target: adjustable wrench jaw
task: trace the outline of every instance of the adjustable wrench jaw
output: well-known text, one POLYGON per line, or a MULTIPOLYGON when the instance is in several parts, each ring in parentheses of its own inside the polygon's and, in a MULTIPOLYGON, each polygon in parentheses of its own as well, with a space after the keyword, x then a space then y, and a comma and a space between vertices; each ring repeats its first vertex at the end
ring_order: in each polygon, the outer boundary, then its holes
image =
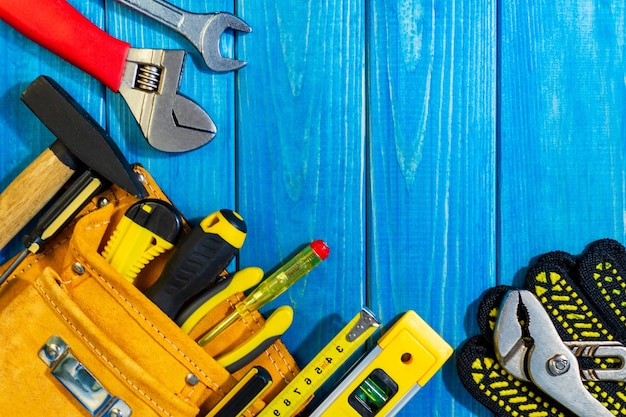
POLYGON ((128 54, 119 92, 125 100, 150 145, 157 149, 167 152, 183 152, 195 149, 209 142, 215 135, 217 131, 215 124, 202 108, 191 100, 178 94, 178 90, 186 52, 179 50, 159 50, 130 48, 128 54))
POLYGON ((613 416, 608 410, 587 391, 582 382, 580 367, 576 357, 567 345, 563 342, 542 305, 531 292, 524 290, 511 290, 504 297, 494 331, 494 344, 498 360, 509 373, 520 380, 531 382, 568 409, 580 416, 613 416))

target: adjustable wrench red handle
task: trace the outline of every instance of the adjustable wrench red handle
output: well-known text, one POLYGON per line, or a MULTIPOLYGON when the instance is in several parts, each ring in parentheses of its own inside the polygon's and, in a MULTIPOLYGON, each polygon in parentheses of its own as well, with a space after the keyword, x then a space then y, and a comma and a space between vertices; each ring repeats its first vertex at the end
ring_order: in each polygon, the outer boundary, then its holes
POLYGON ((127 55, 131 45, 109 35, 83 16, 65 0, 0 0, 0 18, 25 36, 96 78, 113 91, 117 93, 121 83, 127 55))

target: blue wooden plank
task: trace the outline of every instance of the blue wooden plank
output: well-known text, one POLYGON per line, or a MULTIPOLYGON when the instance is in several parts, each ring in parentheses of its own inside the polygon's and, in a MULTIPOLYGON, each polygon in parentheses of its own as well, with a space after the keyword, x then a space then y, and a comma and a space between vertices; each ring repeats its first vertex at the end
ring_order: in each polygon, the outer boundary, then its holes
POLYGON ((624 242, 624 117, 625 111, 624 66, 624 5, 589 0, 581 2, 537 3, 505 3, 502 8, 500 184, 499 250, 501 254, 498 270, 499 279, 504 283, 519 282, 523 271, 533 257, 551 250, 562 250, 578 254, 593 240, 609 236, 624 242))
POLYGON ((293 251, 314 239, 325 239, 331 248, 330 258, 271 305, 291 304, 295 311, 295 322, 283 339, 300 365, 304 365, 358 312, 365 301, 365 261, 363 93, 364 35, 362 2, 274 2, 238 1, 237 12, 255 29, 251 35, 241 38, 239 50, 250 63, 238 75, 237 142, 237 196, 239 211, 250 219, 248 238, 241 255, 241 266, 256 265, 268 270, 285 260, 293 251))
MULTIPOLYGON (((368 14, 369 92, 370 99, 368 141, 368 298, 385 323, 409 309, 415 310, 456 349, 468 336, 478 333, 473 303, 485 289, 495 283, 496 145, 496 1, 437 2, 421 1, 384 2, 374 0, 368 14)), ((400 412, 400 416, 439 415, 487 415, 486 411, 475 404, 458 381, 454 360, 450 360, 417 396, 400 412)))

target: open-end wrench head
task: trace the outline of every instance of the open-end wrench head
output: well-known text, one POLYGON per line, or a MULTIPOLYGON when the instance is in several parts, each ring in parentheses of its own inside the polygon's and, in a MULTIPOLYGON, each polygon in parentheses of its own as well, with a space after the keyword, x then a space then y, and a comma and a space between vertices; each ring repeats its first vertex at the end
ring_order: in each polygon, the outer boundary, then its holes
POLYGON ((167 152, 183 152, 196 149, 210 141, 215 136, 217 129, 211 118, 201 107, 191 100, 178 94, 178 90, 185 56, 185 52, 180 50, 130 49, 124 76, 119 91, 126 101, 149 144, 156 149, 167 152))
POLYGON ((225 12, 213 13, 204 26, 199 49, 207 66, 214 71, 219 72, 225 72, 237 70, 245 66, 246 62, 231 58, 227 58, 222 56, 220 48, 220 40, 223 33, 228 29, 235 31, 250 33, 252 29, 246 22, 231 13, 225 12))

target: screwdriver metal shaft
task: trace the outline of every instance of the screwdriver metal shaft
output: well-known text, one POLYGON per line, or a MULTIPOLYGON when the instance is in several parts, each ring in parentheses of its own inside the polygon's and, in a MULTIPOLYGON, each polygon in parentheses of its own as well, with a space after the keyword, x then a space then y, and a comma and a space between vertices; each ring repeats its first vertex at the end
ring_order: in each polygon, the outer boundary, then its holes
POLYGON ((12 262, 8 268, 0 277, 0 286, 1 286, 11 274, 22 262, 27 256, 30 252, 27 247, 26 249, 22 250, 17 258, 12 262))

